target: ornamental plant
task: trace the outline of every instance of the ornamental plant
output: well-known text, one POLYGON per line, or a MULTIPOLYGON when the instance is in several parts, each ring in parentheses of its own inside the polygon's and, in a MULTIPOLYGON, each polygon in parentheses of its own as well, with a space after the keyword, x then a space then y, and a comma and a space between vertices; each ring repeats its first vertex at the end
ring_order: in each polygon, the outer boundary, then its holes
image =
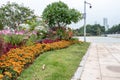
POLYGON ((24 34, 23 36, 24 32, 22 31, 14 31, 6 30, 2 30, 3 31, 0 31, 1 36, 2 35, 4 42, 0 45, 2 45, 2 53, 4 53, 4 54, 10 50, 12 48, 16 48, 20 46, 24 38, 24 34))
POLYGON ((81 13, 75 9, 71 9, 67 6, 68 5, 64 3, 60 1, 59 2, 55 2, 51 4, 47 5, 47 6, 44 10, 42 14, 43 21, 44 19, 45 21, 49 26, 50 28, 53 27, 65 27, 67 25, 71 24, 72 22, 76 23, 80 20, 82 19, 81 13))
POLYGON ((11 43, 11 44, 16 46, 21 44, 19 43, 22 43, 23 39, 23 35, 17 34, 14 34, 10 35, 4 35, 4 39, 6 43, 11 43))
POLYGON ((1 35, 0 36, 0 57, 3 53, 3 43, 4 41, 1 35))
POLYGON ((29 36, 28 40, 26 42, 26 46, 29 46, 34 44, 37 39, 37 35, 35 34, 31 34, 33 35, 29 36))
POLYGON ((68 39, 72 38, 72 29, 65 27, 54 27, 50 29, 47 34, 48 38, 57 39, 55 38, 62 40, 70 40, 68 39))
POLYGON ((71 40, 67 41, 64 40, 60 41, 52 43, 44 44, 46 43, 40 44, 39 43, 31 46, 27 46, 27 47, 25 46, 20 48, 12 49, 5 55, 0 56, 0 80, 16 80, 17 78, 17 76, 19 76, 23 70, 29 66, 30 64, 34 62, 35 58, 41 54, 41 53, 46 51, 58 49, 65 48, 75 43, 79 42, 80 41, 71 40))
POLYGON ((11 28, 16 29, 19 25, 20 24, 24 23, 28 20, 32 21, 31 22, 37 19, 36 18, 36 17, 33 11, 34 10, 32 10, 29 8, 22 5, 20 5, 16 3, 12 2, 13 3, 8 2, 8 3, 1 6, 0 9, 0 24, 2 24, 4 26, 9 26, 11 28))

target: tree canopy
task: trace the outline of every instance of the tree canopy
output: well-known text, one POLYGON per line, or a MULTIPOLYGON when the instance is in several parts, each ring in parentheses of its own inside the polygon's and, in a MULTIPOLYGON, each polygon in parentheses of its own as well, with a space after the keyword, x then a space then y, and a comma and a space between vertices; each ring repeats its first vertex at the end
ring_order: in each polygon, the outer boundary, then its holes
MULTIPOLYGON (((105 33, 105 27, 98 24, 93 24, 95 25, 87 25, 86 28, 86 34, 89 36, 97 36, 105 33)), ((76 35, 80 35, 83 36, 84 34, 84 26, 78 29, 74 30, 74 32, 76 35)))
POLYGON ((54 26, 60 27, 65 26, 72 23, 72 22, 76 23, 77 22, 81 19, 81 15, 80 12, 74 9, 70 9, 66 4, 60 1, 59 2, 55 2, 51 4, 50 4, 45 8, 43 12, 42 17, 46 22, 49 26, 50 27, 56 27, 54 26))
POLYGON ((3 26, 9 26, 10 28, 14 28, 15 29, 18 24, 24 23, 28 20, 33 20, 35 17, 34 12, 27 7, 25 7, 22 5, 20 5, 16 3, 12 3, 8 2, 7 4, 3 5, 2 6, 0 9, 0 24, 1 22, 3 26))
POLYGON ((116 25, 115 25, 106 31, 106 33, 111 34, 120 33, 120 24, 116 25))

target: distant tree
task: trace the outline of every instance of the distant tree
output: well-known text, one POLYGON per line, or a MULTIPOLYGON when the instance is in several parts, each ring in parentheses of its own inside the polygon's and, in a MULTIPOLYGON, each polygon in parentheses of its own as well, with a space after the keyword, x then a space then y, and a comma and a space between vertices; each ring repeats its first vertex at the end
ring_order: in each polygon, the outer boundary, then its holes
POLYGON ((16 3, 12 3, 8 2, 7 4, 3 5, 2 6, 0 9, 0 24, 1 22, 3 26, 9 26, 10 28, 14 28, 14 30, 17 26, 18 25, 22 23, 24 23, 28 20, 32 20, 31 21, 36 17, 34 14, 34 12, 27 7, 25 7, 22 5, 20 5, 16 3))
POLYGON ((106 33, 111 34, 119 33, 120 35, 120 24, 116 25, 115 25, 106 31, 106 33))
POLYGON ((95 35, 100 35, 105 33, 105 27, 100 25, 101 24, 96 24, 92 26, 94 27, 93 28, 95 31, 95 35))
MULTIPOLYGON (((96 24, 94 25, 87 25, 86 28, 86 33, 89 37, 90 35, 93 36, 98 36, 105 33, 105 30, 104 26, 98 25, 100 24, 96 24)), ((82 27, 81 28, 76 30, 77 31, 77 35, 79 35, 83 36, 84 34, 84 26, 82 27)), ((75 32, 75 31, 74 30, 74 32, 75 32)))
POLYGON ((59 2, 55 2, 51 4, 50 4, 45 8, 43 12, 42 17, 46 22, 49 26, 50 27, 56 27, 54 26, 60 27, 65 26, 72 23, 72 22, 76 23, 77 22, 81 19, 81 15, 80 12, 74 9, 69 9, 67 5, 64 3, 60 1, 59 2))

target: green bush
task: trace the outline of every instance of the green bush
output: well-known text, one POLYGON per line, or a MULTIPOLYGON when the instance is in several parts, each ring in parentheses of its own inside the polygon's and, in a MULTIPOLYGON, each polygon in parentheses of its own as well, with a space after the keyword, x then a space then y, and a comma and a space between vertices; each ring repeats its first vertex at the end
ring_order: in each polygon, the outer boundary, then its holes
POLYGON ((24 38, 24 36, 23 35, 19 35, 13 34, 11 35, 4 35, 4 37, 3 37, 6 43, 11 43, 13 45, 19 45, 21 42, 22 44, 22 42, 24 38))
POLYGON ((29 46, 34 44, 34 43, 37 39, 37 35, 32 34, 26 42, 26 46, 29 46))

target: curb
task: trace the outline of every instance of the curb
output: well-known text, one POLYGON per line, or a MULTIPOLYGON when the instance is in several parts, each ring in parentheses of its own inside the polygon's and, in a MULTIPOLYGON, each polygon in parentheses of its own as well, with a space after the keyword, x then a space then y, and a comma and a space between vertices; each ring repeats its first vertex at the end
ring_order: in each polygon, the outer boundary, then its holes
POLYGON ((71 79, 72 80, 81 80, 80 77, 81 79, 82 72, 85 70, 83 70, 85 66, 86 61, 89 55, 89 51, 91 47, 91 43, 86 53, 83 57, 76 71, 74 75, 71 79))

